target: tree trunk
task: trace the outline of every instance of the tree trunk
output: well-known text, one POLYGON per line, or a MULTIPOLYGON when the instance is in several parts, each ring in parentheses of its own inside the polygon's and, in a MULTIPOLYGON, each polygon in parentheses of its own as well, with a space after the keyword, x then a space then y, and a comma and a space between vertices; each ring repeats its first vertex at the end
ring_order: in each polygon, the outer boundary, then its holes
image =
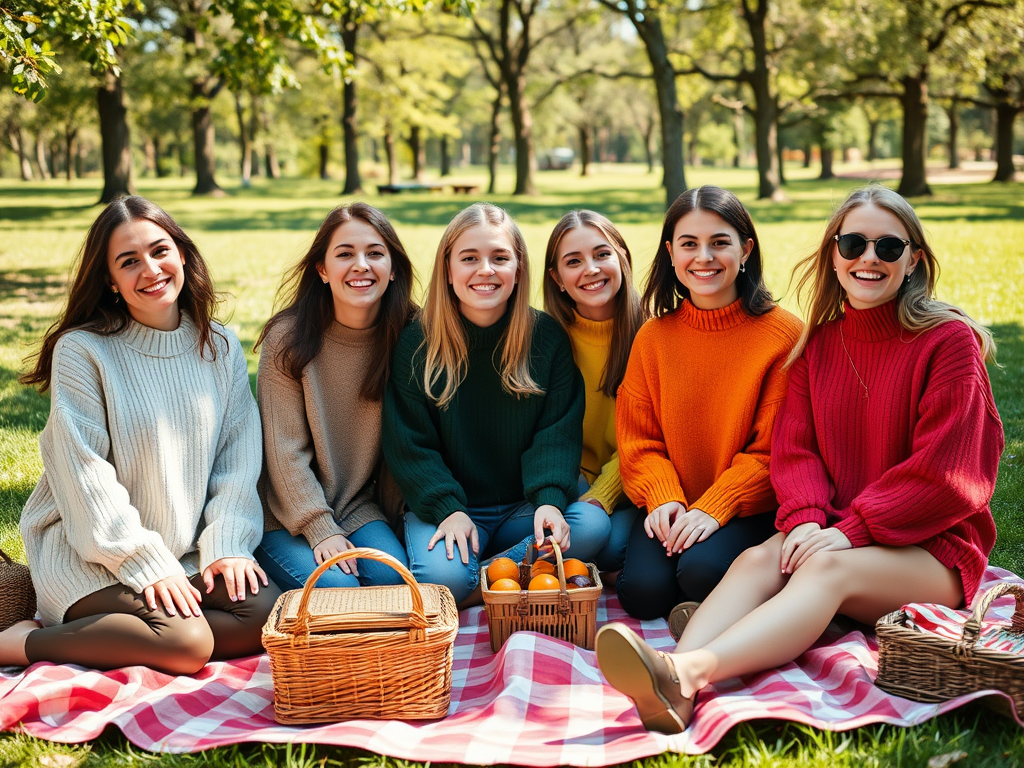
POLYGON ((104 83, 98 88, 97 95, 101 137, 104 178, 104 187, 100 199, 100 203, 107 203, 120 196, 134 194, 134 185, 129 126, 126 119, 127 113, 123 98, 122 84, 119 76, 108 70, 104 77, 104 83))
POLYGON ((995 109, 996 114, 995 152, 997 167, 993 182, 1009 182, 1014 180, 1015 172, 1013 157, 1014 123, 1019 110, 1014 104, 997 104, 995 109))
POLYGON ((155 169, 157 178, 166 178, 169 174, 165 166, 161 164, 160 160, 163 153, 163 149, 160 135, 154 135, 151 139, 153 144, 156 163, 155 169))
POLYGON ((536 164, 532 134, 533 122, 531 113, 525 99, 525 76, 521 73, 516 73, 505 83, 508 91, 510 113, 514 134, 516 179, 513 195, 531 195, 536 194, 534 179, 536 164))
POLYGON ((580 149, 581 176, 585 176, 590 175, 591 171, 590 166, 592 150, 591 144, 592 142, 590 130, 587 125, 581 124, 577 126, 580 149))
POLYGON ((330 178, 328 165, 329 157, 329 143, 321 139, 319 146, 319 175, 321 180, 327 180, 330 178))
POLYGON ((196 80, 192 85, 193 102, 200 104, 192 109, 193 138, 195 159, 196 183, 192 193, 194 196, 223 194, 223 190, 218 185, 215 178, 215 130, 212 118, 212 113, 204 82, 196 80))
POLYGON ((143 155, 144 159, 143 176, 156 176, 156 166, 157 162, 152 137, 146 136, 143 141, 143 155))
POLYGON ((449 176, 451 172, 450 139, 446 136, 442 136, 439 141, 440 151, 440 176, 445 177, 449 176))
POLYGON ((491 118, 489 128, 488 157, 488 167, 489 177, 488 194, 494 194, 496 190, 497 175, 498 171, 501 139, 500 130, 500 124, 501 104, 504 93, 504 83, 502 82, 498 89, 492 105, 491 118))
POLYGON ((643 142, 647 166, 647 172, 650 174, 654 172, 655 159, 654 142, 654 134, 655 122, 653 118, 643 127, 643 142))
POLYGON ((734 142, 736 150, 732 163, 732 167, 737 168, 741 167, 741 163, 745 144, 745 137, 743 113, 742 107, 733 109, 732 125, 734 133, 734 142))
POLYGON ((879 123, 879 120, 872 120, 868 119, 869 132, 868 136, 867 161, 873 161, 877 159, 877 139, 879 123))
POLYGON ((830 180, 835 178, 833 167, 833 149, 825 145, 820 146, 821 162, 821 170, 819 176, 819 180, 830 180))
POLYGON ((33 172, 28 158, 24 151, 24 141, 20 125, 15 125, 8 128, 8 133, 9 141, 13 150, 18 154, 20 175, 22 181, 31 181, 33 178, 33 172))
MULTIPOLYGON (((342 194, 355 194, 362 191, 362 187, 359 169, 358 143, 357 102, 356 82, 354 78, 347 78, 343 86, 343 112, 342 121, 346 175, 342 194)), ((348 12, 342 22, 341 36, 345 51, 355 62, 358 25, 352 12, 348 12)))
POLYGON ((781 130, 777 124, 776 129, 777 136, 776 149, 778 172, 778 179, 780 188, 786 184, 786 181, 784 173, 784 160, 783 156, 785 150, 784 143, 781 139, 781 130))
POLYGON ((384 136, 385 152, 388 164, 388 184, 394 184, 398 183, 399 177, 399 166, 393 129, 390 123, 386 126, 384 136))
POLYGON ((410 148, 412 156, 412 179, 418 182, 422 182, 423 178, 423 173, 425 149, 420 126, 411 126, 410 133, 407 142, 410 148))
POLYGON ((949 169, 958 169, 960 166, 958 143, 959 123, 959 117, 958 100, 953 98, 947 111, 949 125, 948 142, 949 164, 949 169))
POLYGON ((50 166, 46 154, 46 145, 42 129, 36 132, 35 151, 36 162, 39 169, 41 179, 48 180, 51 178, 50 166))
POLYGON ((240 167, 241 183, 244 188, 251 187, 252 167, 252 155, 253 149, 249 133, 249 125, 240 93, 234 93, 235 109, 238 127, 240 154, 240 167))
POLYGON ((67 181, 71 181, 73 176, 73 165, 75 161, 75 149, 74 145, 77 134, 77 128, 68 128, 65 132, 65 146, 66 166, 65 173, 67 181))
POLYGON ((630 18, 643 42, 651 65, 656 89, 661 127, 662 149, 662 159, 664 171, 663 184, 665 191, 666 209, 686 188, 683 155, 684 114, 678 102, 675 71, 668 57, 668 50, 659 18, 654 13, 641 15, 631 13, 630 18))
POLYGON ((901 99, 903 114, 903 144, 902 148, 903 170, 901 180, 897 191, 901 196, 908 197, 932 194, 926 178, 926 140, 928 101, 927 68, 922 68, 916 75, 904 77, 900 82, 903 88, 901 99))
POLYGON ((743 3, 743 13, 751 36, 753 51, 753 68, 750 82, 754 97, 753 115, 755 127, 755 144, 757 157, 759 184, 758 199, 774 198, 780 184, 780 169, 777 151, 777 103, 771 91, 770 71, 768 65, 768 47, 765 30, 765 15, 768 2, 759 3, 756 10, 743 3))
MULTIPOLYGON (((268 179, 277 180, 281 177, 280 163, 276 151, 276 146, 270 138, 270 129, 271 123, 269 113, 260 101, 254 99, 253 106, 254 123, 257 123, 256 119, 258 115, 258 124, 264 137, 264 152, 266 175, 268 179)), ((256 132, 254 128, 253 134, 254 140, 256 132)))

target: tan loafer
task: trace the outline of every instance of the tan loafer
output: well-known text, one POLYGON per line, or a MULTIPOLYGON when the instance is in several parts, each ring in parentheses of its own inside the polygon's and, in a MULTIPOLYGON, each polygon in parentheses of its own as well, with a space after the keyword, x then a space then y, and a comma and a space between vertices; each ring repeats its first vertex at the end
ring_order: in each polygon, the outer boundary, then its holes
POLYGON ((653 649, 634 632, 621 623, 613 623, 600 628, 596 638, 596 650, 599 667, 609 685, 633 700, 645 728, 667 734, 681 733, 685 730, 692 715, 694 700, 683 696, 680 692, 678 679, 664 654, 653 649))
POLYGON ((687 601, 678 604, 673 608, 668 618, 668 622, 670 633, 673 639, 678 642, 682 635, 684 630, 695 610, 699 607, 700 603, 696 601, 687 601))

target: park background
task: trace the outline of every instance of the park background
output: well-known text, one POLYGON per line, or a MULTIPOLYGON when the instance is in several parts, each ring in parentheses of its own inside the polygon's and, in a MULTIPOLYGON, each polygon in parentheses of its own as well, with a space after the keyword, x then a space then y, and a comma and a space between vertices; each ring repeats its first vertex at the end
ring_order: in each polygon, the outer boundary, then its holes
MULTIPOLYGON (((101 201, 134 190, 166 207, 196 239, 225 298, 221 316, 241 337, 255 382, 254 339, 272 311, 281 274, 302 255, 325 212, 338 203, 362 198, 390 216, 417 266, 420 297, 442 229, 469 202, 485 198, 508 208, 523 228, 532 258, 534 304, 540 306, 540 262, 549 231, 564 211, 587 206, 617 223, 632 250, 637 282, 642 283, 655 250, 665 204, 686 187, 710 183, 733 189, 751 210, 763 244, 769 285, 789 309, 800 311, 788 283, 793 264, 816 247, 831 209, 854 187, 871 179, 890 184, 912 199, 943 267, 938 294, 991 327, 999 345, 999 365, 988 368, 1008 439, 992 506, 1000 532, 992 563, 1024 573, 1024 288, 1024 201, 1015 174, 1024 146, 1024 3, 1017 1, 728 0, 645 2, 488 0, 475 3, 376 2, 39 0, 16 3, 0 0, 0 375, 0 548, 23 557, 16 520, 41 471, 37 441, 49 411, 49 400, 16 380, 64 300, 69 269, 101 201), (397 183, 442 189, 380 196, 377 186, 397 183), (565 147, 575 156, 567 169, 541 171, 566 157, 565 147), (478 188, 467 196, 452 193, 452 184, 478 188)), ((1010 721, 973 707, 912 729, 865 728, 843 735, 772 722, 739 727, 708 757, 662 756, 643 765, 925 765, 932 756, 964 751, 971 766, 1024 763, 1024 734, 1010 721)), ((0 735, 1 765, 314 765, 356 762, 384 766, 401 762, 353 750, 243 746, 189 757, 140 755, 116 732, 84 747, 65 747, 14 735, 0 735)))

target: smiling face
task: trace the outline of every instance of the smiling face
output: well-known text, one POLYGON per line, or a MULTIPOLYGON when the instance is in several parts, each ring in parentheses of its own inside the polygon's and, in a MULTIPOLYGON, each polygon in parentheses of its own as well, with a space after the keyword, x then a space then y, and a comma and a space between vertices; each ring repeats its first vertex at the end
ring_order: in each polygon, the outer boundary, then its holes
POLYGON ((716 213, 697 208, 682 216, 675 225, 672 241, 666 243, 677 279, 688 289, 690 301, 699 309, 709 310, 722 308, 737 300, 738 290, 735 283, 741 266, 754 248, 753 238, 743 242, 737 231, 716 213))
POLYGON ((453 242, 448 261, 448 279, 459 302, 459 310, 467 320, 480 327, 489 327, 502 318, 517 281, 518 262, 512 241, 508 234, 498 227, 488 224, 481 224, 468 228, 453 242))
POLYGON ((139 219, 118 225, 111 234, 107 251, 107 266, 111 289, 123 299, 133 319, 152 328, 168 331, 178 327, 180 316, 178 298, 185 281, 184 267, 185 259, 168 232, 148 219, 139 219))
POLYGON ((381 300, 393 276, 391 254, 379 232, 370 224, 360 218, 354 218, 337 226, 332 235, 323 261, 316 266, 322 280, 330 286, 333 297, 335 320, 348 327, 359 329, 369 328, 375 323, 380 310, 381 300))
POLYGON ((565 232, 558 244, 556 255, 557 268, 551 271, 551 276, 575 303, 577 313, 588 319, 598 321, 608 320, 614 316, 617 295, 622 285, 623 278, 619 255, 598 227, 584 225, 575 227, 565 232))
MULTIPOLYGON (((846 260, 839 253, 837 244, 832 244, 832 261, 840 284, 845 291, 850 304, 856 309, 868 309, 882 305, 895 298, 907 275, 913 272, 920 257, 920 252, 909 245, 896 262, 885 262, 877 257, 874 243, 868 243, 863 254, 856 259, 846 260)), ((906 240, 910 239, 906 229, 898 217, 889 211, 870 202, 850 210, 837 233, 841 235, 856 233, 870 240, 887 236, 893 236, 906 240)))

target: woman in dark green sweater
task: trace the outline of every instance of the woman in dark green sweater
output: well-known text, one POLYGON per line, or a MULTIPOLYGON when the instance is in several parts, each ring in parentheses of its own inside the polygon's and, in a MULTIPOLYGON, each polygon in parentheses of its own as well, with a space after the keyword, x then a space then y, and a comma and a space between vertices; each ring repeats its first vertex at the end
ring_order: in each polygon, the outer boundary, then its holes
POLYGON ((420 319, 406 328, 399 340, 385 397, 383 419, 385 458, 412 512, 405 520, 406 546, 412 571, 419 581, 447 585, 461 604, 473 596, 479 581, 479 562, 511 549, 510 557, 521 557, 532 536, 539 540, 548 534, 573 556, 587 561, 603 548, 610 532, 606 513, 594 505, 578 502, 577 479, 582 445, 583 387, 567 335, 553 319, 529 306, 529 268, 523 236, 505 210, 482 202, 463 210, 448 226, 439 245, 428 293, 420 319))

